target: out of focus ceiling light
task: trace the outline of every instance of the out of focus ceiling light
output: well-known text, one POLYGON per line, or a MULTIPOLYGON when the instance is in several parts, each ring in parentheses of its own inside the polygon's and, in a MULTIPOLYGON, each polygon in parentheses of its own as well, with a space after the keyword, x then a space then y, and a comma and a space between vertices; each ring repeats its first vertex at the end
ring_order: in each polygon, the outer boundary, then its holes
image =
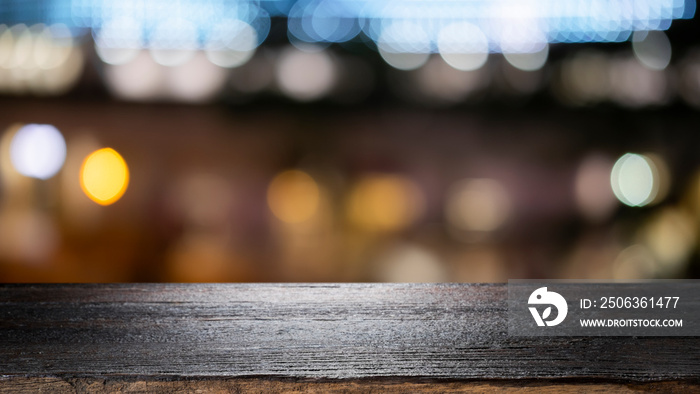
POLYGON ((72 7, 70 21, 78 28, 87 28, 93 31, 96 52, 103 62, 113 65, 125 64, 136 58, 140 50, 147 50, 158 64, 170 67, 184 64, 198 51, 205 51, 209 60, 218 66, 229 68, 239 66, 245 63, 268 34, 270 25, 269 15, 258 2, 243 0, 225 4, 219 0, 191 1, 180 1, 175 8, 165 1, 157 0, 147 2, 127 3, 116 0, 97 1, 84 1, 72 7), (167 8, 168 13, 161 12, 167 8))
MULTIPOLYGON (((613 0, 582 5, 576 0, 540 0, 528 2, 513 0, 486 0, 437 2, 429 0, 235 0, 181 0, 173 7, 170 1, 126 2, 115 0, 82 0, 73 2, 65 11, 51 17, 71 35, 84 31, 93 31, 96 53, 102 61, 111 66, 125 65, 136 61, 144 51, 159 65, 169 67, 181 66, 191 60, 196 53, 204 53, 210 62, 220 67, 231 68, 246 64, 270 32, 271 16, 287 17, 287 34, 293 45, 322 47, 355 39, 375 48, 388 64, 400 70, 413 70, 424 66, 432 54, 438 54, 452 67, 461 71, 472 71, 482 67, 491 53, 503 53, 507 62, 519 70, 532 71, 541 69, 547 61, 550 45, 556 43, 623 42, 631 38, 634 54, 642 67, 657 71, 665 69, 670 61, 671 49, 668 39, 662 31, 669 28, 673 20, 693 18, 696 6, 695 0, 644 0, 631 3, 627 0, 613 0)), ((78 45, 55 45, 61 29, 51 28, 52 42, 37 32, 43 25, 29 27, 19 22, 26 6, 22 0, 5 1, 15 26, 11 28, 0 26, 0 68, 1 80, 9 80, 11 86, 0 86, 0 90, 16 92, 30 91, 55 93, 65 91, 69 83, 55 83, 56 80, 76 80, 75 72, 60 71, 45 78, 35 78, 36 69, 50 68, 62 62, 74 70, 75 60, 64 62, 78 45), (50 87, 35 87, 33 81, 51 79, 50 87)), ((612 98, 626 105, 635 106, 663 103, 665 98, 660 77, 631 70, 637 74, 632 79, 645 79, 634 91, 612 98)), ((289 89, 281 82, 282 90, 294 98, 308 100, 321 96, 316 85, 304 92, 296 87, 289 89)), ((47 0, 47 9, 64 7, 63 0, 47 0)), ((328 79, 328 66, 313 82, 328 79)), ((135 96, 150 96, 139 92, 135 96)))
POLYGON ((0 91, 16 93, 23 93, 30 92, 38 95, 55 94, 63 93, 72 87, 80 77, 83 66, 83 56, 68 26, 61 24, 56 24, 49 26, 38 24, 28 27, 23 24, 18 24, 9 28, 0 24, 0 82, 0 91))
POLYGON ((57 128, 51 125, 28 124, 17 131, 11 143, 10 150, 11 163, 18 172, 23 175, 44 180, 52 177, 60 170, 64 163, 66 156, 66 146, 64 138, 57 128))
POLYGON ((179 20, 170 20, 159 23, 151 33, 149 43, 150 54, 157 63, 164 66, 177 66, 185 63, 192 58, 198 46, 198 31, 196 25, 184 19, 179 20))
POLYGON ((425 206, 423 194, 415 183, 406 177, 388 174, 373 174, 362 178, 353 188, 349 197, 347 214, 350 222, 364 230, 382 232, 391 232, 405 229, 415 222, 423 213, 425 206))
POLYGON ((103 62, 113 65, 121 65, 129 62, 137 56, 144 44, 143 37, 142 27, 134 18, 124 18, 120 19, 113 19, 103 24, 100 28, 94 32, 95 49, 98 56, 103 62))
POLYGON ((91 153, 83 162, 80 172, 80 184, 85 194, 93 201, 101 205, 109 205, 119 200, 125 192, 128 186, 129 180, 129 171, 126 163, 120 154, 113 149, 109 148, 104 148, 91 153))
POLYGON ((337 73, 336 67, 333 61, 326 51, 315 52, 304 52, 292 47, 288 47, 280 55, 276 72, 277 81, 281 90, 290 97, 302 101, 310 101, 321 97, 330 91, 336 81, 337 73))
POLYGON ((206 102, 214 98, 221 88, 225 83, 227 76, 226 70, 213 64, 208 61, 204 54, 197 52, 191 60, 186 63, 176 67, 167 68, 165 74, 169 95, 174 98, 184 102, 197 103, 206 102))
MULTIPOLYGON (((487 41, 488 52, 499 52, 515 54, 536 53, 543 51, 543 44, 553 43, 612 42, 626 41, 634 31, 667 30, 673 19, 692 18, 695 11, 695 2, 691 0, 674 2, 664 0, 637 2, 630 8, 628 2, 620 0, 583 6, 575 0, 524 2, 509 0, 489 1, 449 2, 385 0, 373 1, 343 1, 356 5, 347 12, 355 12, 365 35, 381 46, 387 35, 392 35, 396 25, 408 24, 412 26, 410 33, 402 34, 402 47, 422 47, 428 42, 430 52, 441 52, 440 37, 456 27, 447 27, 455 23, 461 26, 471 25, 470 31, 481 31, 487 41)), ((473 48, 464 47, 458 53, 473 54, 473 48)), ((461 34, 463 38, 474 36, 470 34, 461 34)))
POLYGON ((490 179, 469 179, 456 182, 448 192, 445 214, 449 224, 458 230, 484 232, 489 232, 498 229, 506 220, 510 213, 511 204, 508 194, 500 182, 490 179))
POLYGON ((320 200, 319 186, 313 178, 305 172, 298 170, 288 170, 279 174, 273 179, 268 188, 267 195, 267 199, 270 210, 277 218, 283 222, 292 224, 303 222, 309 219, 317 212, 320 200))
POLYGON ((640 207, 645 206, 653 202, 656 203, 666 194, 669 182, 668 177, 668 172, 660 158, 653 160, 651 156, 631 153, 627 153, 618 159, 611 171, 611 184, 614 194, 620 201, 626 205, 634 207, 640 207))
POLYGON ((670 42, 667 36, 662 31, 638 31, 633 34, 632 41, 633 52, 636 58, 645 66, 653 70, 663 70, 669 65, 671 58, 672 50, 670 42))
POLYGON ((290 33, 299 40, 307 42, 345 42, 355 37, 361 31, 356 15, 358 2, 311 0, 301 0, 293 3, 288 14, 288 28, 290 33))
POLYGON ((549 47, 546 43, 542 45, 541 49, 531 52, 502 52, 505 58, 509 64, 518 69, 525 71, 535 71, 541 69, 545 64, 547 60, 549 51, 549 47))
POLYGON ((106 66, 104 75, 107 86, 117 96, 124 99, 137 100, 151 100, 156 99, 162 96, 166 87, 164 68, 159 65, 144 51, 139 51, 136 57, 131 61, 125 64, 106 66))
POLYGON ((207 58, 214 64, 221 67, 230 68, 241 66, 247 62, 253 55, 258 44, 258 40, 257 33, 252 26, 245 22, 240 20, 231 20, 220 24, 218 28, 213 31, 205 47, 207 58))
POLYGON ((379 37, 377 44, 378 50, 383 59, 390 65, 395 68, 402 70, 410 70, 418 68, 427 62, 430 55, 430 41, 428 36, 420 25, 409 21, 399 21, 388 26, 379 37))
MULTIPOLYGON (((543 0, 524 2, 516 0, 486 0, 437 2, 430 0, 268 0, 264 1, 248 0, 225 1, 221 0, 181 0, 174 7, 169 0, 153 0, 146 2, 126 2, 118 0, 83 0, 72 2, 67 12, 54 17, 73 28, 87 28, 97 33, 96 40, 99 48, 127 48, 155 49, 154 56, 167 64, 185 57, 185 53, 194 49, 204 50, 210 37, 218 36, 223 25, 224 41, 236 41, 240 30, 232 21, 242 22, 255 31, 255 47, 268 36, 272 16, 288 17, 288 33, 298 40, 310 43, 338 43, 348 41, 360 35, 377 43, 394 34, 397 26, 412 26, 410 30, 400 29, 403 52, 414 53, 405 46, 421 49, 426 40, 432 53, 439 52, 441 36, 463 30, 460 54, 473 54, 476 41, 480 52, 485 37, 489 52, 531 53, 540 51, 542 43, 623 42, 635 31, 667 30, 674 19, 688 19, 694 16, 696 5, 694 0, 646 0, 631 3, 627 0, 615 0, 582 4, 575 0, 543 0)), ((23 0, 10 0, 5 6, 26 11, 23 0)), ((64 0, 48 0, 46 7, 64 8, 64 0)), ((108 63, 116 59, 107 55, 108 63)), ((123 51, 116 60, 127 54, 123 51)))
POLYGON ((476 26, 467 22, 455 22, 444 27, 438 35, 437 46, 440 54, 447 64, 461 71, 472 71, 480 68, 486 63, 489 51, 488 40, 482 31, 476 26))
POLYGON ((484 89, 490 83, 490 75, 487 69, 483 67, 470 71, 463 71, 455 68, 447 63, 444 57, 433 55, 424 66, 417 70, 414 75, 417 87, 430 104, 448 104, 458 102, 484 89))

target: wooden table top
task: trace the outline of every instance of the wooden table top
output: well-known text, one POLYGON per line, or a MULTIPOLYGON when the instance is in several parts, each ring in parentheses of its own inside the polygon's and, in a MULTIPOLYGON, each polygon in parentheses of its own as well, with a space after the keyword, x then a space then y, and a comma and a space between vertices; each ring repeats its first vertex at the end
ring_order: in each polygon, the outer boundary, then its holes
POLYGON ((582 385, 591 390, 625 389, 700 390, 700 337, 510 337, 506 325, 506 285, 470 284, 44 284, 40 285, 0 285, 0 391, 33 391, 40 387, 50 391, 82 392, 135 390, 164 391, 196 387, 211 391, 248 390, 284 391, 301 389, 321 392, 332 391, 456 391, 507 388, 534 390, 578 388, 582 385))

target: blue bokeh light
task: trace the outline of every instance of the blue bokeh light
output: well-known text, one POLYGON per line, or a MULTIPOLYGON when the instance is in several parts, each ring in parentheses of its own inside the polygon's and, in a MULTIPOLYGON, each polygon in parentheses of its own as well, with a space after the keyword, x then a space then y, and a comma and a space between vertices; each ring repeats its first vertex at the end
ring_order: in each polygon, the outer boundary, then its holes
POLYGON ((393 37, 397 26, 414 26, 421 31, 420 42, 410 42, 410 36, 394 39, 406 48, 418 47, 423 52, 425 44, 423 33, 427 34, 430 52, 438 52, 437 38, 445 27, 458 22, 476 26, 487 38, 490 52, 537 52, 547 43, 619 42, 627 40, 634 31, 667 30, 674 19, 693 18, 696 6, 695 0, 594 0, 583 2, 576 0, 182 0, 152 0, 140 2, 117 0, 46 0, 42 1, 4 0, 0 9, 0 24, 64 23, 76 34, 87 29, 97 35, 104 29, 108 30, 99 38, 99 45, 149 48, 153 45, 189 48, 195 44, 199 50, 205 48, 214 27, 231 20, 239 20, 253 27, 260 45, 270 33, 271 17, 288 17, 288 34, 301 42, 320 43, 342 43, 353 39, 362 33, 376 44, 381 38, 393 37), (178 33, 165 34, 165 26, 173 26, 173 21, 178 21, 189 33, 182 37, 178 33), (192 39, 192 31, 196 32, 196 40, 192 39))

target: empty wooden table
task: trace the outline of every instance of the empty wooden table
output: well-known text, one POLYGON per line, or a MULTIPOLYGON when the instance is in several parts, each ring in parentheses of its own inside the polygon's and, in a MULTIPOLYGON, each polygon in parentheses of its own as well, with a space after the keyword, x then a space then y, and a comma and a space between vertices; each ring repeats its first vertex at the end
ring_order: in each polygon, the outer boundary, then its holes
POLYGON ((50 284, 44 285, 0 285, 0 392, 38 392, 195 391, 283 392, 301 390, 321 392, 348 391, 417 392, 484 391, 494 389, 511 389, 525 392, 594 390, 654 390, 686 392, 700 389, 700 337, 510 337, 506 325, 506 285, 468 284, 50 284))

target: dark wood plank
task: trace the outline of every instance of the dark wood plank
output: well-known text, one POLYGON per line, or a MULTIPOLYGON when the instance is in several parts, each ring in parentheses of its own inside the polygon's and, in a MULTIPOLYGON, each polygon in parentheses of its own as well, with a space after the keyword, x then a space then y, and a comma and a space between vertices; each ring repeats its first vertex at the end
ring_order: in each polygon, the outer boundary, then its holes
POLYGON ((452 380, 557 380, 597 385, 673 381, 696 385, 700 376, 700 337, 621 337, 537 338, 508 337, 506 323, 506 285, 414 284, 105 284, 57 285, 0 285, 0 371, 6 387, 26 379, 59 378, 56 384, 74 379, 94 379, 98 382, 138 378, 158 383, 159 379, 215 378, 219 381, 240 382, 250 377, 274 382, 283 379, 345 379, 348 383, 388 377, 405 379, 452 380))

